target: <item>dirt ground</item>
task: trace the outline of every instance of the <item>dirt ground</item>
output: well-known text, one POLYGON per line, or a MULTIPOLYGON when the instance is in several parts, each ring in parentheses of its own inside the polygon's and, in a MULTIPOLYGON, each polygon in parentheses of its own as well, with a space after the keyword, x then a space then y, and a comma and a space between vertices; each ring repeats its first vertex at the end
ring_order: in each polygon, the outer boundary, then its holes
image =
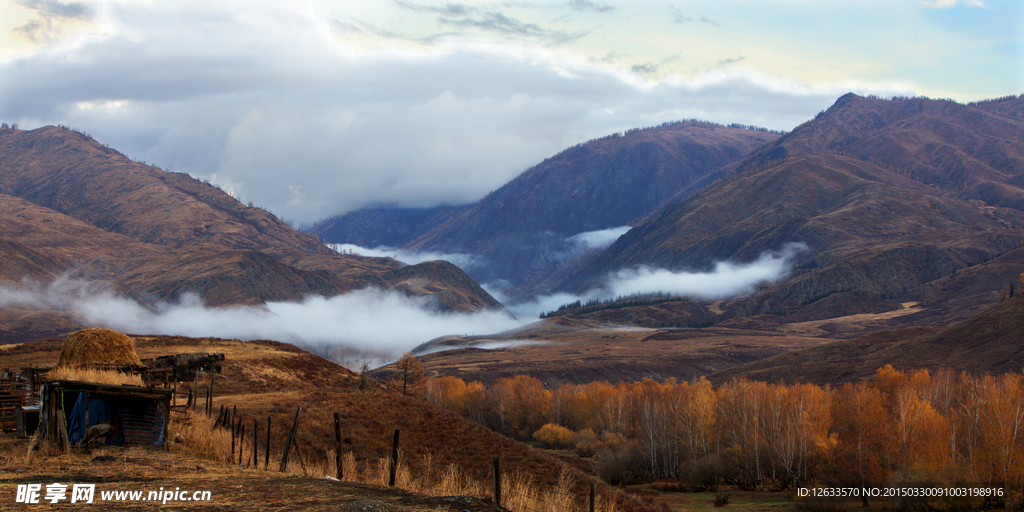
POLYGON ((40 509, 89 510, 180 510, 315 511, 416 512, 423 511, 496 512, 506 510, 488 501, 469 497, 430 497, 386 487, 305 477, 234 467, 186 454, 139 448, 109 448, 87 453, 25 459, 26 441, 15 441, 5 433, 3 454, 0 458, 0 510, 40 509), (179 490, 188 498, 196 491, 210 491, 210 501, 169 501, 165 503, 150 501, 102 500, 102 491, 141 491, 144 498, 152 491, 179 490), (16 503, 18 484, 43 484, 39 506, 16 503), (95 484, 94 502, 89 504, 70 503, 70 488, 76 484, 95 484), (53 483, 68 484, 68 496, 54 505, 45 499, 45 486, 53 483))

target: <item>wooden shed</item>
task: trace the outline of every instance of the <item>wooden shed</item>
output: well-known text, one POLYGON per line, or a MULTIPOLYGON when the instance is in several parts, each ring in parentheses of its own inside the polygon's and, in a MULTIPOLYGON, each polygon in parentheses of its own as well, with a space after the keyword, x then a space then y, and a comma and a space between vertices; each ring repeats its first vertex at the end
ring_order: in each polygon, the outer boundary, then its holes
POLYGON ((164 448, 167 435, 167 426, 173 390, 167 389, 125 385, 112 385, 66 380, 46 382, 42 387, 39 432, 41 439, 48 439, 66 447, 81 445, 96 432, 103 431, 102 444, 115 445, 138 445, 164 448))

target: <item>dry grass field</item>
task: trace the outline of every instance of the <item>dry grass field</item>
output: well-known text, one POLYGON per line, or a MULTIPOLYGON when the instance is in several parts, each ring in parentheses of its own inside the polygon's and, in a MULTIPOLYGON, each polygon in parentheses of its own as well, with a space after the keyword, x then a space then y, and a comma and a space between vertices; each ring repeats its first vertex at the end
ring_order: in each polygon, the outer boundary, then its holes
POLYGON ((428 354, 421 358, 428 375, 449 375, 490 384, 499 379, 517 374, 528 374, 548 384, 559 382, 588 383, 594 381, 635 381, 647 378, 660 381, 669 378, 688 380, 743 364, 792 351, 838 341, 834 339, 765 330, 713 327, 698 329, 616 327, 593 321, 557 318, 545 320, 518 330, 491 337, 466 339, 450 337, 427 344, 431 350, 445 345, 462 348, 428 354), (492 343, 512 343, 512 347, 486 350, 472 348, 474 343, 492 343))
MULTIPOLYGON (((390 453, 394 429, 401 429, 399 485, 425 494, 448 490, 485 498, 491 494, 492 457, 500 454, 508 501, 518 496, 533 506, 505 502, 511 510, 563 511, 564 505, 545 505, 563 494, 582 504, 593 477, 540 450, 533 449, 416 398, 401 396, 372 379, 361 389, 359 376, 322 358, 286 344, 269 341, 248 341, 164 336, 133 336, 140 359, 179 353, 224 353, 223 374, 214 374, 214 415, 223 406, 232 408, 247 430, 241 466, 230 452, 230 437, 225 429, 212 429, 214 419, 197 412, 186 418, 175 412, 168 437, 175 440, 169 451, 109 448, 91 453, 56 454, 52 448, 35 452, 27 459, 27 441, 5 437, 0 452, 0 498, 10 503, 18 483, 95 482, 117 488, 145 490, 154 487, 211 490, 217 502, 196 509, 297 510, 336 509, 334 504, 356 500, 380 501, 387 504, 377 508, 339 508, 343 510, 498 510, 483 501, 464 501, 451 506, 438 499, 375 487, 390 453), (334 464, 334 412, 340 415, 346 478, 357 482, 340 484, 319 478, 337 473, 334 464), (277 472, 286 435, 298 407, 302 408, 289 472, 307 476, 303 478, 277 472), (267 418, 271 424, 270 472, 251 469, 252 421, 258 422, 260 466, 264 465, 267 418), (114 461, 94 462, 96 455, 111 455, 114 461)), ((48 366, 56 364, 62 340, 52 339, 7 346, 0 350, 1 365, 15 370, 29 366, 48 366)), ((654 510, 649 501, 632 498, 606 485, 598 483, 599 499, 605 503, 603 510, 654 510)), ((178 384, 176 402, 184 404, 190 384, 178 384)), ((211 381, 202 375, 198 383, 200 404, 211 381)))

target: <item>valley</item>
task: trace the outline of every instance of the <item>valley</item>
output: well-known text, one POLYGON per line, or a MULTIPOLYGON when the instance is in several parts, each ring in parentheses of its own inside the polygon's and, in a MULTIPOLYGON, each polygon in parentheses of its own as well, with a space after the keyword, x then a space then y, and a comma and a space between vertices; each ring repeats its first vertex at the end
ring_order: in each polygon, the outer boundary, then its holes
MULTIPOLYGON (((858 417, 838 412, 869 394, 886 421, 903 422, 896 404, 921 408, 919 429, 932 439, 972 424, 973 431, 934 461, 925 446, 872 431, 887 460, 872 473, 878 482, 927 467, 943 479, 961 462, 986 475, 993 443, 960 409, 994 414, 995 401, 975 402, 976 396, 1018 397, 1024 308, 1024 148, 1024 99, 1015 96, 973 104, 923 98, 880 99, 849 94, 789 133, 687 120, 601 137, 557 153, 473 204, 416 208, 367 208, 300 229, 203 181, 136 162, 73 128, 0 129, 0 361, 4 367, 51 366, 67 333, 95 324, 125 326, 142 357, 193 352, 226 354, 215 403, 282 426, 303 407, 302 476, 332 473, 333 412, 347 428, 343 444, 361 478, 326 491, 341 501, 377 500, 397 511, 437 506, 444 468, 463 476, 467 510, 483 510, 495 452, 526 488, 585 496, 590 481, 619 512, 655 510, 683 500, 652 489, 656 479, 692 484, 701 470, 738 492, 786 491, 813 472, 819 484, 853 477, 828 467, 832 456, 854 465, 846 430, 858 417), (377 490, 391 430, 402 429, 410 495, 377 490), (406 254, 462 255, 462 266, 430 259, 415 264, 332 249, 333 244, 392 247, 406 254), (699 416, 708 422, 701 449, 676 444, 697 432, 677 427, 699 416), (799 430, 799 456, 769 450, 787 427, 799 430), (772 405, 779 428, 745 425, 745 413, 772 405), (544 426, 577 440, 548 444, 539 433, 544 426), (414 393, 395 384, 414 365, 414 393), (613 485, 647 486, 630 494, 613 485)), ((213 467, 210 481, 229 494, 234 452, 187 445, 170 459, 181 485, 193 485, 189 466, 213 467)), ((320 488, 309 481, 268 483, 265 475, 241 471, 257 493, 291 495, 320 488)), ((146 455, 116 452, 148 468, 156 463, 146 455)), ((47 457, 36 477, 57 475, 47 457)), ((103 470, 103 482, 125 477, 103 470)), ((23 467, 9 454, 4 467, 23 467)), ((92 471, 75 460, 76 475, 92 471)))

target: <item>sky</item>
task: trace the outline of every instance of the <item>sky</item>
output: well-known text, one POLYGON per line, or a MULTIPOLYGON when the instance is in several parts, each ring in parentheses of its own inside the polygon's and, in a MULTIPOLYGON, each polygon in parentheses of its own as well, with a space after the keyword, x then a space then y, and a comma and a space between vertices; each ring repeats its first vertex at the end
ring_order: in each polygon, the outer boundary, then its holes
POLYGON ((566 147, 614 132, 688 118, 789 130, 831 105, 841 94, 922 95, 964 102, 1024 92, 1023 11, 1020 0, 818 0, 614 1, 610 0, 470 1, 383 0, 371 2, 299 0, 286 2, 202 0, 97 2, 45 0, 0 0, 0 120, 27 130, 54 123, 73 126, 135 159, 213 182, 242 200, 264 207, 296 226, 373 204, 415 207, 470 203, 566 147))

